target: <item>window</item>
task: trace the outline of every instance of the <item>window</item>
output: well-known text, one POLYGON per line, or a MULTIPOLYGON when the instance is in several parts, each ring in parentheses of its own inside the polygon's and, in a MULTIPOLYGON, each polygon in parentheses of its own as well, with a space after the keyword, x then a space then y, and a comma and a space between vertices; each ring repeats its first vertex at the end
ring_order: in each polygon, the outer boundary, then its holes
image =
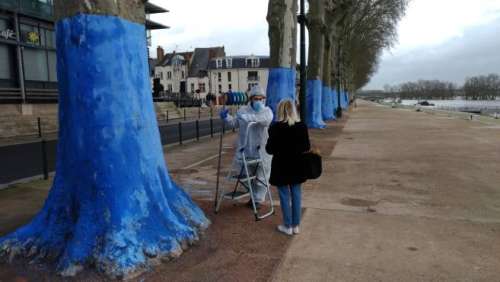
POLYGON ((173 72, 169 71, 167 73, 167 79, 170 79, 168 80, 172 79, 172 73, 173 72))
POLYGON ((182 79, 186 78, 185 77, 185 72, 183 71, 182 70, 181 75, 182 79))
POLYGON ((218 74, 218 82, 221 82, 222 80, 222 74, 220 71, 218 74))
POLYGON ((40 45, 41 41, 40 34, 38 28, 38 27, 32 25, 24 24, 20 24, 20 29, 21 41, 28 44, 35 45, 40 45))
POLYGON ((0 65, 0 80, 10 80, 15 78, 14 61, 14 49, 10 45, 4 44, 0 44, 0 62, 2 62, 0 65), (2 63, 5 62, 7 63, 2 63))
POLYGON ((258 81, 259 79, 258 72, 256 71, 248 71, 248 81, 258 81))
POLYGON ((231 91, 232 91, 232 85, 230 84, 228 84, 228 90, 231 91))
POLYGON ((252 60, 252 67, 259 67, 260 63, 260 62, 259 58, 255 58, 253 59, 252 60))
POLYGON ((201 93, 202 91, 202 93, 206 92, 205 83, 199 83, 199 89, 201 93))
POLYGON ((260 66, 260 59, 258 58, 247 58, 246 61, 246 66, 249 67, 255 68, 260 66))
POLYGON ((45 50, 34 49, 30 48, 24 48, 23 53, 23 61, 25 76, 25 80, 40 81, 48 81, 48 70, 47 55, 45 50))
POLYGON ((222 68, 222 59, 216 59, 216 68, 222 68))
POLYGON ((46 46, 50 48, 56 48, 56 41, 55 32, 52 30, 50 30, 46 29, 45 32, 46 46))
POLYGON ((194 87, 194 83, 191 83, 191 93, 194 93, 195 89, 194 87))
POLYGON ((232 58, 227 58, 226 61, 226 67, 228 68, 232 68, 232 58))
POLYGON ((164 72, 160 72, 160 78, 163 79, 164 78, 163 73, 164 72))
POLYGON ((222 93, 222 86, 220 83, 218 86, 218 92, 221 93, 222 93))
POLYGON ((0 18, 0 39, 9 40, 16 40, 16 35, 10 23, 12 23, 6 19, 4 19, 0 18))
POLYGON ((232 77, 231 76, 231 72, 229 72, 227 73, 228 81, 229 82, 231 82, 232 77))
POLYGON ((172 86, 172 84, 168 84, 168 92, 170 92, 171 93, 173 89, 172 86))
POLYGON ((48 58, 49 76, 49 81, 53 82, 57 82, 57 61, 56 52, 54 51, 48 51, 48 58))

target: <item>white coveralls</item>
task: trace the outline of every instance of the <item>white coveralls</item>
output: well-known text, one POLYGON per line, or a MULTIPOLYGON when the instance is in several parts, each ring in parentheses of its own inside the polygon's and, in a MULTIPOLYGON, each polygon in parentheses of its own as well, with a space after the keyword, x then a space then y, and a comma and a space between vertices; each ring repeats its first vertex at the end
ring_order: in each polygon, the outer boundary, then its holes
MULTIPOLYGON (((268 138, 268 128, 273 120, 273 112, 269 107, 265 107, 257 113, 249 104, 240 108, 235 117, 228 115, 225 120, 226 123, 232 126, 239 128, 239 137, 235 156, 233 162, 234 168, 239 173, 243 163, 241 153, 239 149, 243 146, 247 137, 246 134, 249 123, 253 122, 257 122, 257 125, 254 125, 249 133, 249 137, 247 145, 245 149, 245 155, 249 158, 258 158, 260 153, 265 174, 265 176, 260 168, 257 172, 257 178, 265 183, 269 180, 271 167, 272 156, 268 154, 265 149, 268 138), (260 150, 256 150, 260 145, 260 150)), ((257 203, 262 203, 265 199, 266 189, 264 185, 258 181, 254 181, 255 185, 252 187, 254 191, 254 198, 257 203)), ((249 166, 250 171, 254 170, 255 166, 249 166)))

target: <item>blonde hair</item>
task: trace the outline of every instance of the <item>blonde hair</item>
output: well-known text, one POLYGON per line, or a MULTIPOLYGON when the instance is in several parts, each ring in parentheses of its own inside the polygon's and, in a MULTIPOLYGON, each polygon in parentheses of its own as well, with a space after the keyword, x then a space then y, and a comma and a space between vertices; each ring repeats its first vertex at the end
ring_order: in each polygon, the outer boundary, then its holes
POLYGON ((280 102, 278 106, 278 122, 283 122, 288 123, 289 126, 293 126, 295 123, 300 122, 300 118, 299 118, 293 101, 287 99, 280 102))

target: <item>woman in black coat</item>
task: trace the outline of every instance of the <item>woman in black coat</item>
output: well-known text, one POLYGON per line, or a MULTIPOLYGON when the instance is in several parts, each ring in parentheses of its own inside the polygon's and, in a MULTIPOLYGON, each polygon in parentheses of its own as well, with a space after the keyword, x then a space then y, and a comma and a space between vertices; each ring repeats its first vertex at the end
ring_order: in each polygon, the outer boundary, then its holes
POLYGON ((284 100, 278 106, 278 119, 269 129, 269 136, 266 147, 267 154, 273 155, 270 180, 271 184, 278 187, 283 217, 283 225, 278 225, 278 230, 288 235, 298 234, 301 214, 301 184, 305 182, 306 178, 301 168, 302 155, 310 150, 310 144, 307 127, 302 121, 298 118, 294 103, 290 100, 284 100))

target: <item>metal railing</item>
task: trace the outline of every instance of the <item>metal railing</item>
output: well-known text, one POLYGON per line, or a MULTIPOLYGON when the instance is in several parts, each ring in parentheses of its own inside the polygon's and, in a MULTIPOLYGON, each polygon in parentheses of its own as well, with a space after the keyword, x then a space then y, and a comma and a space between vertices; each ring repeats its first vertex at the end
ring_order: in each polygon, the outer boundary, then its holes
MULTIPOLYGON (((39 119, 38 124, 39 130, 33 140, 11 145, 0 146, 0 188, 4 187, 21 180, 36 177, 41 177, 48 179, 49 173, 55 171, 56 166, 57 146, 57 132, 52 132, 48 133, 43 131, 43 121, 39 119)), ((217 118, 212 118, 201 120, 182 121, 161 125, 159 125, 159 133, 162 145, 170 145, 177 144, 182 145, 188 141, 198 141, 203 137, 208 137, 212 138, 219 133, 223 134, 231 130, 235 132, 237 128, 224 128, 223 121, 217 118)))

